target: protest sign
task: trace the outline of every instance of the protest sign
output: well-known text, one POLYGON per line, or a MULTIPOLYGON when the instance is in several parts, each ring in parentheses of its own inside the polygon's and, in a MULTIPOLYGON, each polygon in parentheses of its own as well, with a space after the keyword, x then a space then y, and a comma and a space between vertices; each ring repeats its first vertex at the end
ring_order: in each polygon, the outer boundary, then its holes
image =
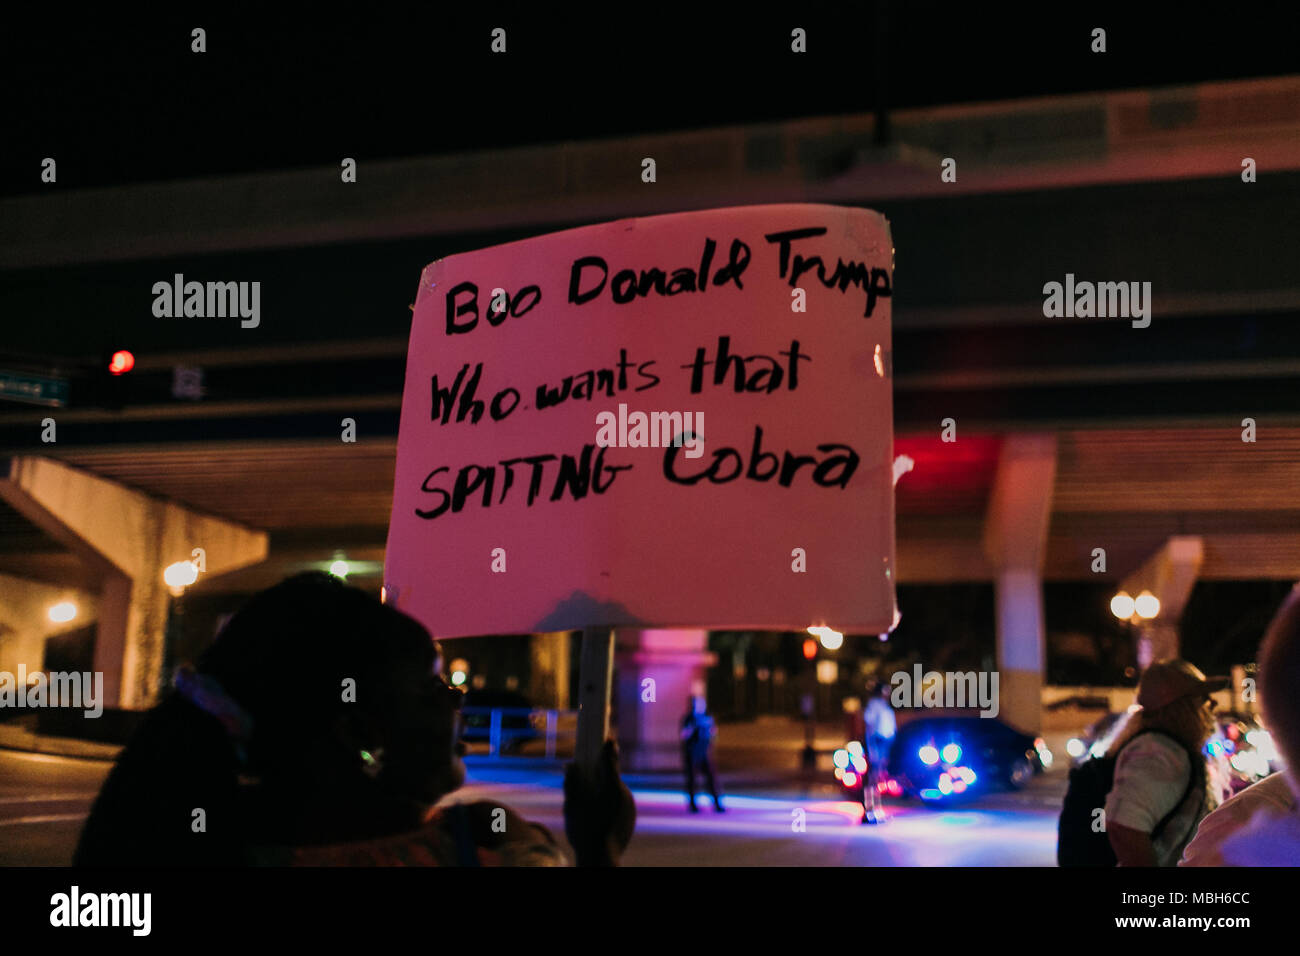
POLYGON ((388 600, 442 637, 622 626, 797 629, 824 623, 842 631, 881 633, 891 629, 894 614, 891 337, 892 247, 887 220, 868 209, 790 203, 631 219, 566 231, 440 259, 423 270, 412 320, 385 574, 388 600))

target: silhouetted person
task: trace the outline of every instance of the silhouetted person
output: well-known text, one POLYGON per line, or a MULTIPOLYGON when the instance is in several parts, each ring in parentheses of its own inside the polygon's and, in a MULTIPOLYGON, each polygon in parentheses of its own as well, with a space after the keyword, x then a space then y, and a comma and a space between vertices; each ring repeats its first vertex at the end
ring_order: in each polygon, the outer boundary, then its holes
POLYGON ((697 767, 701 770, 717 811, 722 813, 724 809, 717 790, 711 756, 712 743, 716 736, 716 726, 712 717, 708 715, 706 702, 703 696, 692 696, 691 705, 682 722, 681 735, 683 759, 690 812, 698 812, 695 795, 695 772, 697 767))
MULTIPOLYGON (((465 781, 457 714, 463 694, 441 679, 441 650, 419 622, 326 574, 297 575, 256 596, 230 620, 195 668, 179 672, 175 691, 152 710, 122 752, 92 808, 74 858, 76 865, 464 865, 499 864, 562 865, 568 861, 550 832, 491 802, 434 806, 465 781)), ((610 743, 594 781, 571 773, 566 779, 566 828, 580 865, 613 864, 630 839, 635 817, 631 796, 617 775, 617 754, 610 743)))
POLYGON ((869 688, 867 704, 864 709, 865 748, 868 761, 868 775, 864 782, 863 797, 864 810, 862 824, 882 823, 886 817, 878 786, 885 778, 889 750, 895 737, 897 725, 896 716, 889 700, 890 685, 878 681, 869 688))

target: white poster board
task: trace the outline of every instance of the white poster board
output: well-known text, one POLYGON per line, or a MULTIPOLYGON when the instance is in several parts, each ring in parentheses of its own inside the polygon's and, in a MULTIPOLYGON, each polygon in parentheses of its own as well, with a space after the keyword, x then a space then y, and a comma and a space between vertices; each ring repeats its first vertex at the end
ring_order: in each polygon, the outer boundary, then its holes
POLYGON ((384 579, 389 601, 442 637, 618 626, 795 629, 821 623, 848 632, 884 633, 894 616, 891 333, 892 245, 887 221, 869 209, 794 204, 744 207, 632 219, 566 231, 440 259, 424 269, 413 311, 384 579))

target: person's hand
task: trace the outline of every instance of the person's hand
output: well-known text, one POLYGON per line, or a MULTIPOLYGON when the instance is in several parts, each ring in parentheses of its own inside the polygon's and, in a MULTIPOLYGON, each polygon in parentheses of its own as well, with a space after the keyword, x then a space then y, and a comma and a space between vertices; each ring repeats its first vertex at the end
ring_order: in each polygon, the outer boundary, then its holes
POLYGON ((577 866, 615 866, 631 838, 635 825, 636 813, 634 801, 630 791, 620 778, 617 748, 614 740, 606 740, 593 777, 572 762, 566 768, 564 787, 565 796, 564 813, 566 834, 577 856, 577 866))

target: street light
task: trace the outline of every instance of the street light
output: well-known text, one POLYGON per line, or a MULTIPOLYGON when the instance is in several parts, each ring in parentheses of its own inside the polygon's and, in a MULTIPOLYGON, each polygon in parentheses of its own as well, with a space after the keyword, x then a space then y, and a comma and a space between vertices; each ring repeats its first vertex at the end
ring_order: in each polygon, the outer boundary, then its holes
POLYGON ((55 623, 65 623, 74 619, 77 614, 77 608, 76 604, 70 601, 64 601, 52 605, 48 610, 48 616, 50 620, 55 623))
POLYGON ((164 569, 163 576, 173 600, 168 600, 163 641, 163 666, 159 676, 161 692, 169 689, 173 682, 173 674, 174 650, 182 628, 183 603, 182 599, 185 589, 196 582, 199 572, 199 565, 197 560, 175 562, 164 569))
POLYGON ((1120 591, 1111 599, 1110 606, 1113 615, 1123 621, 1128 621, 1135 624, 1141 621, 1154 619, 1159 614, 1161 607, 1159 599, 1148 590, 1143 590, 1136 599, 1132 597, 1125 591, 1120 591))
POLYGON ((1144 670, 1151 662, 1153 652, 1151 638, 1147 625, 1160 614, 1161 606, 1159 599, 1148 590, 1143 589, 1136 599, 1124 591, 1120 591, 1111 599, 1110 606, 1112 613, 1119 619, 1129 624, 1131 629, 1130 634, 1136 638, 1137 662, 1140 670, 1144 670))
POLYGON ((168 566, 164 571, 163 576, 165 582, 176 596, 186 587, 193 584, 197 580, 198 572, 197 567, 193 561, 181 561, 168 566))
POLYGON ((827 626, 809 626, 806 631, 814 636, 819 638, 821 645, 828 650, 835 650, 840 648, 843 643, 843 634, 827 626))
POLYGON ((1137 616, 1143 619, 1152 619, 1157 616, 1160 610, 1160 603, 1158 599, 1148 591, 1144 590, 1134 601, 1134 606, 1137 616))
POLYGON ((1113 615, 1123 621, 1131 620, 1134 615, 1136 602, 1127 592, 1120 591, 1110 600, 1110 608, 1113 615))

